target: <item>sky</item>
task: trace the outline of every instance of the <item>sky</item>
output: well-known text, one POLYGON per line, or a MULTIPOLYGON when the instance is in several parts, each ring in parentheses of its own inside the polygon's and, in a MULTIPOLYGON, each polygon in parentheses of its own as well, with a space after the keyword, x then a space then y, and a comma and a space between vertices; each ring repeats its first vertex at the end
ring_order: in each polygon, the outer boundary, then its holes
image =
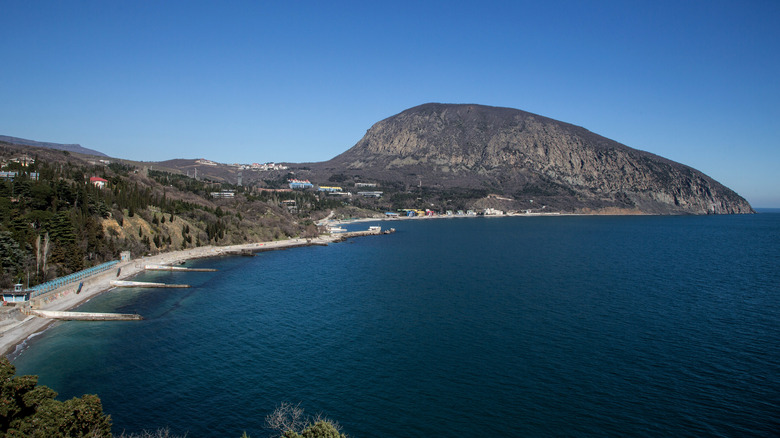
POLYGON ((574 124, 637 149, 645 150, 699 169, 744 196, 754 207, 780 207, 780 24, 780 0, 595 1, 328 1, 72 1, 0 0, 0 134, 56 143, 77 143, 115 157, 154 162, 176 158, 205 158, 225 163, 326 161, 352 147, 374 123, 412 107, 428 102, 480 104, 515 108, 574 124))

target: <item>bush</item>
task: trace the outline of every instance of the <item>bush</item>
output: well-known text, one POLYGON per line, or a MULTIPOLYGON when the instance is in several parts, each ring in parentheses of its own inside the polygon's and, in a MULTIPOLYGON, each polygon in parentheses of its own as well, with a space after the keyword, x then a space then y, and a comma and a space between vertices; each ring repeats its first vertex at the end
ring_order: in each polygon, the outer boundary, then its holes
POLYGON ((319 416, 312 418, 304 415, 304 410, 298 405, 293 405, 289 403, 283 403, 266 417, 266 427, 279 434, 274 436, 285 438, 346 438, 346 436, 340 432, 340 426, 336 423, 326 418, 319 416))
POLYGON ((110 437, 111 421, 109 416, 103 414, 101 400, 95 395, 86 395, 63 402, 55 400, 57 393, 46 386, 37 386, 37 376, 24 376, 14 377, 15 368, 4 356, 0 361, 0 432, 7 437, 39 437, 43 438, 72 437, 110 437))

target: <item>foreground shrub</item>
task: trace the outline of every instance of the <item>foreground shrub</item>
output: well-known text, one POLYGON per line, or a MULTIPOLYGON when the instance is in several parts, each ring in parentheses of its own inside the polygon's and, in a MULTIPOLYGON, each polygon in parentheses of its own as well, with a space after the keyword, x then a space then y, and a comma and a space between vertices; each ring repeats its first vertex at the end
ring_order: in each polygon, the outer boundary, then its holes
POLYGON ((110 416, 103 414, 101 400, 95 395, 86 395, 63 402, 55 400, 57 393, 46 386, 37 386, 37 376, 24 376, 14 377, 15 367, 3 356, 0 360, 0 437, 30 437, 34 438, 83 437, 111 437, 111 425, 110 416))
POLYGON ((326 418, 320 416, 312 417, 305 416, 303 409, 298 405, 293 405, 289 403, 283 403, 266 417, 266 427, 274 431, 279 434, 278 436, 284 438, 346 438, 346 435, 340 432, 340 426, 336 423, 326 418))

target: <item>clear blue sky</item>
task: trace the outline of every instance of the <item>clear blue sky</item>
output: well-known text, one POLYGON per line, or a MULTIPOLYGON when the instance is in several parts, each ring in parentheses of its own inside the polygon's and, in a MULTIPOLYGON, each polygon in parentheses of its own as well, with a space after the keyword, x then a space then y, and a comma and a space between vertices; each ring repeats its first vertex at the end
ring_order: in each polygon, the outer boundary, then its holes
POLYGON ((325 161, 353 146, 373 123, 416 105, 428 102, 473 103, 518 108, 578 125, 632 147, 649 151, 697 168, 745 196, 754 207, 780 207, 780 1, 506 1, 351 1, 58 1, 0 0, 0 134, 44 141, 79 144, 117 157, 153 161, 175 158, 207 158, 222 162, 325 161))

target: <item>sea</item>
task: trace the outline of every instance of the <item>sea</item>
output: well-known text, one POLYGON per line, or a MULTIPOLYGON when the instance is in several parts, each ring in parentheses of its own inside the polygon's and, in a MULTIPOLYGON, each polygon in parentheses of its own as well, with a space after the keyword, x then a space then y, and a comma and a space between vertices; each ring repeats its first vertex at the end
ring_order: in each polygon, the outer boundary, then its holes
POLYGON ((146 318, 139 322, 60 322, 27 342, 13 361, 19 374, 35 374, 63 398, 98 393, 116 434, 169 429, 171 434, 190 437, 266 437, 265 418, 282 402, 297 405, 311 415, 322 415, 336 421, 349 437, 427 437, 432 436, 561 437, 780 437, 780 210, 752 215, 718 216, 616 216, 490 217, 392 221, 350 224, 352 230, 375 225, 398 230, 390 235, 352 238, 340 243, 260 253, 253 257, 224 257, 189 261, 185 266, 215 268, 218 272, 144 273, 137 280, 191 284, 189 289, 114 289, 89 301, 79 310, 139 313, 146 318))

